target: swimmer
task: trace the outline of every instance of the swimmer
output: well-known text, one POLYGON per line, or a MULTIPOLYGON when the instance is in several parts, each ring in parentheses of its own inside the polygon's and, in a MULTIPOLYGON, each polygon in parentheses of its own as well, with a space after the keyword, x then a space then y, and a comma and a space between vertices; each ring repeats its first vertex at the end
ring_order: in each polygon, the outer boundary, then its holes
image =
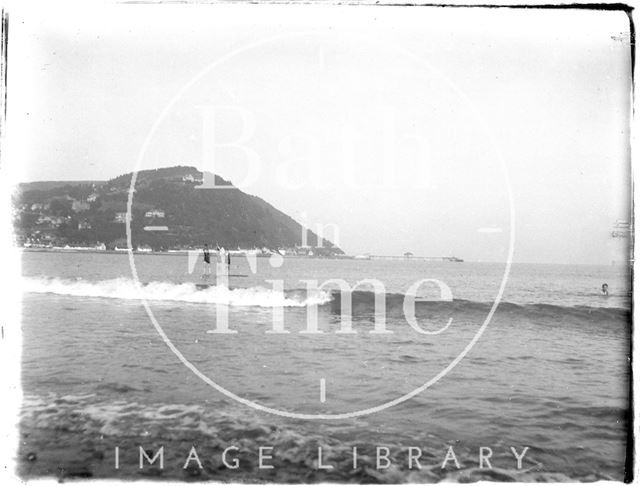
POLYGON ((608 284, 606 283, 605 282, 602 286, 601 290, 601 294, 605 296, 608 296, 609 294, 608 288, 608 284))

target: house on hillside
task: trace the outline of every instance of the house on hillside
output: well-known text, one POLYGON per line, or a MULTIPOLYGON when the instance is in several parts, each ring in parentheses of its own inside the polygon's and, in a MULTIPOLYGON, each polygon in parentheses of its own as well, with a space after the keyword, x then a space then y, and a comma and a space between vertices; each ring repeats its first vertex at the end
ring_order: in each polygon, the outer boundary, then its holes
POLYGON ((168 226, 158 226, 154 225, 152 226, 144 226, 144 231, 167 231, 169 230, 168 226))
POLYGON ((77 213, 83 211, 89 210, 90 209, 90 205, 88 202, 76 200, 74 199, 72 203, 72 210, 77 213))
POLYGON ((34 240, 39 244, 50 246, 54 240, 55 240, 56 236, 55 232, 44 230, 46 231, 36 231, 34 234, 34 240))
POLYGON ((95 202, 99 196, 99 194, 95 193, 91 193, 87 198, 87 202, 92 203, 90 202, 95 202))
POLYGON ((43 225, 56 228, 60 226, 61 224, 65 222, 65 218, 61 217, 41 215, 38 218, 36 222, 39 225, 43 225))
POLYGON ((126 223, 127 212, 126 211, 124 212, 117 212, 115 213, 114 222, 119 223, 126 223))
POLYGON ((311 246, 307 245, 300 245, 291 249, 288 253, 297 256, 308 256, 310 249, 311 251, 311 246))
POLYGON ((165 211, 158 209, 155 209, 148 211, 145 213, 145 217, 148 218, 165 218, 165 211))
POLYGON ((183 182, 196 183, 202 183, 202 178, 198 177, 200 176, 195 176, 191 174, 188 174, 184 176, 183 175, 182 180, 183 182))

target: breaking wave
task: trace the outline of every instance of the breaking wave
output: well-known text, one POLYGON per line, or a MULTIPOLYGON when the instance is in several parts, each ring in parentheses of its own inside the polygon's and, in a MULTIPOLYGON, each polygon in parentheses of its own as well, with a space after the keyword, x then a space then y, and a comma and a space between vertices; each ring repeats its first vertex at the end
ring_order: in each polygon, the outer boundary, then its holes
MULTIPOLYGON (((499 305, 498 310, 501 315, 508 316, 516 320, 520 318, 527 318, 535 320, 561 319, 563 321, 571 321, 587 323, 593 322, 598 323, 611 320, 620 321, 631 321, 631 308, 573 305, 564 305, 540 303, 518 303, 502 301, 499 305)), ((463 314, 481 316, 486 315, 491 309, 493 302, 481 302, 463 299, 455 299, 451 301, 435 300, 422 300, 415 301, 416 310, 435 312, 455 312, 463 314)), ((375 305, 375 293, 366 291, 354 291, 349 295, 354 309, 373 309, 375 305)), ((387 310, 401 309, 406 298, 404 294, 390 293, 385 295, 385 305, 387 310)), ((333 291, 332 307, 339 308, 341 301, 341 295, 339 291, 333 291)))
POLYGON ((99 281, 76 280, 52 278, 24 278, 24 291, 32 293, 45 293, 74 296, 132 300, 171 301, 195 303, 225 304, 233 306, 282 307, 301 307, 324 304, 331 300, 331 293, 322 291, 309 295, 304 291, 281 292, 263 287, 240 288, 230 289, 220 286, 213 286, 206 288, 200 288, 194 283, 151 282, 141 285, 130 279, 121 278, 99 281))
MULTIPOLYGON (((24 279, 24 291, 32 293, 46 293, 71 296, 135 300, 221 304, 243 307, 304 307, 314 305, 325 305, 334 313, 341 313, 343 296, 337 289, 318 290, 310 293, 305 289, 294 289, 281 292, 266 287, 228 288, 221 286, 202 287, 195 283, 178 283, 158 281, 140 285, 131 279, 123 278, 99 281, 77 280, 41 277, 24 279)), ((578 323, 629 322, 631 317, 630 309, 611 307, 568 306, 549 304, 519 304, 501 301, 498 312, 517 321, 523 318, 541 322, 560 319, 565 323, 578 323)), ((424 300, 415 302, 416 315, 439 313, 454 313, 478 318, 486 315, 491 310, 492 302, 479 302, 455 298, 453 301, 424 300)), ((357 290, 348 293, 346 297, 350 299, 353 313, 363 315, 375 311, 376 293, 357 290)), ((384 295, 385 312, 402 312, 405 294, 388 293, 384 295)))

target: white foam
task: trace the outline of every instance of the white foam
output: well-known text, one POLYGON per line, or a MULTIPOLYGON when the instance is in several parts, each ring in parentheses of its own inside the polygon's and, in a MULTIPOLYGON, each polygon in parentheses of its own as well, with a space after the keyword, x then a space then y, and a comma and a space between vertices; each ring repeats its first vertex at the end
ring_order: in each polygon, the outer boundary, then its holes
POLYGON ((194 283, 151 282, 146 285, 140 285, 131 279, 121 278, 99 281, 75 280, 52 278, 23 278, 24 291, 31 293, 47 293, 83 297, 92 297, 130 300, 173 301, 196 303, 224 304, 234 306, 283 307, 302 307, 312 305, 321 305, 331 300, 331 295, 327 292, 320 291, 313 295, 289 296, 285 293, 262 287, 229 289, 222 286, 213 286, 203 289, 198 289, 194 283))

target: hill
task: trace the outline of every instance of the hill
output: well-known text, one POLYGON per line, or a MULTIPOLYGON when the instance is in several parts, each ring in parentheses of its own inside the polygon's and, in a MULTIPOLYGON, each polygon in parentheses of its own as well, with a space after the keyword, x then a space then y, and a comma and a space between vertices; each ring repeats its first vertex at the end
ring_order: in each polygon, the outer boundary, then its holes
MULTIPOLYGON (((205 243, 232 248, 287 248, 291 251, 309 251, 298 248, 302 241, 302 226, 292 218, 258 197, 246 194, 218 175, 208 174, 207 178, 215 178, 216 185, 229 186, 223 189, 208 189, 199 187, 202 183, 202 173, 193 167, 178 166, 168 168, 140 171, 137 176, 132 212, 131 228, 134 246, 148 246, 157 250, 176 248, 200 247, 205 243)), ((39 245, 43 244, 89 246, 103 243, 108 247, 125 246, 125 228, 127 200, 132 174, 128 173, 105 182, 89 181, 62 183, 46 182, 22 184, 14 197, 16 234, 22 243, 39 245)), ((321 248, 316 248, 315 254, 342 254, 341 250, 325 239, 321 248)), ((308 246, 317 247, 317 236, 308 230, 307 237, 308 246)))

